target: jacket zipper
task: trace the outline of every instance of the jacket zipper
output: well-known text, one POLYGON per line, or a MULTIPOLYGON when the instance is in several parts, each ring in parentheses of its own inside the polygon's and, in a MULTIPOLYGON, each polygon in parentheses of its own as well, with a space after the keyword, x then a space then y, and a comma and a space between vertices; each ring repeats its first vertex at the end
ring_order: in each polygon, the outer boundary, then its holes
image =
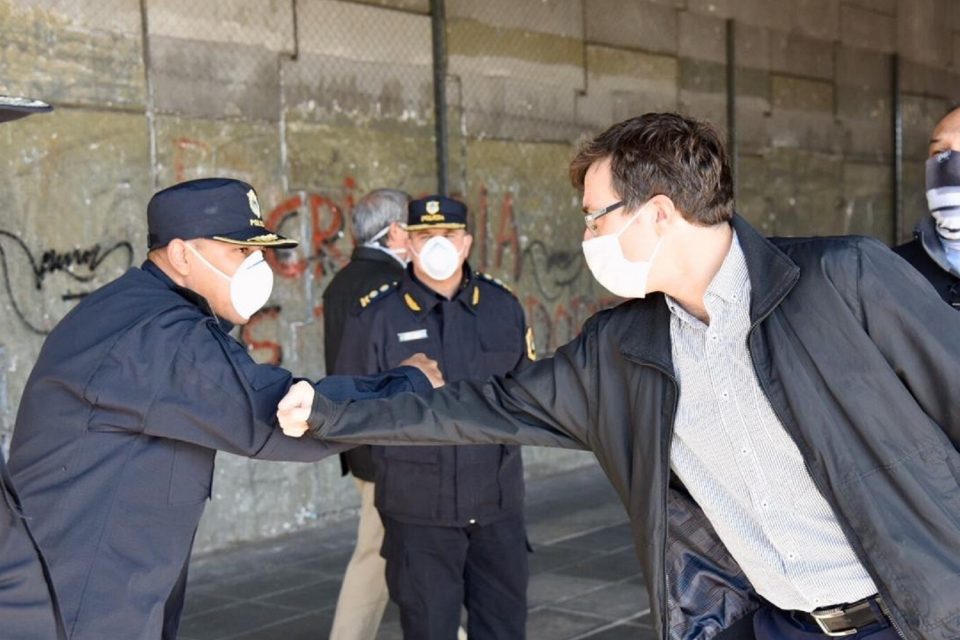
POLYGON ((665 439, 666 451, 661 453, 662 457, 661 462, 665 463, 662 477, 663 489, 661 493, 661 504, 664 520, 662 529, 660 557, 661 561, 661 578, 662 594, 660 606, 661 612, 661 640, 669 640, 669 634, 670 624, 667 604, 669 597, 669 590, 667 582, 666 562, 669 522, 667 501, 670 472, 670 446, 673 436, 675 419, 679 398, 679 383, 673 375, 660 366, 625 356, 642 366, 652 368, 666 377, 673 384, 674 394, 671 415, 665 439))
MULTIPOLYGON (((767 318, 786 296, 786 291, 767 312, 752 323, 747 335, 747 341, 748 351, 754 371, 766 398, 780 423, 803 455, 805 468, 814 484, 821 495, 828 503, 841 528, 848 543, 855 552, 858 559, 871 576, 875 583, 878 582, 869 570, 863 559, 864 553, 857 538, 851 535, 850 527, 839 511, 835 502, 825 491, 819 478, 810 467, 811 456, 805 445, 801 444, 787 426, 789 423, 783 419, 783 415, 772 399, 764 379, 759 373, 753 351, 750 347, 750 339, 758 325, 767 318)), ((907 638, 890 612, 881 593, 879 602, 884 613, 887 617, 898 636, 906 640, 907 638)))

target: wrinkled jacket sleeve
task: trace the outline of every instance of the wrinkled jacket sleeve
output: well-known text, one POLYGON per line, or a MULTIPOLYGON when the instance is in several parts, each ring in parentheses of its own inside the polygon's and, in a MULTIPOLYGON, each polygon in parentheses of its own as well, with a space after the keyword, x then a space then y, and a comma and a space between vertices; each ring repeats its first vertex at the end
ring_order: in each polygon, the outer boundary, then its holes
MULTIPOLYGON (((180 334, 167 378, 158 390, 144 419, 144 432, 151 435, 176 439, 244 456, 267 460, 316 461, 349 447, 286 437, 276 426, 276 406, 294 381, 291 374, 283 368, 256 363, 249 355, 243 345, 207 323, 195 323, 180 334)), ((405 370, 368 378, 327 377, 315 386, 322 393, 329 393, 334 400, 375 397, 430 386, 422 374, 405 370)))
POLYGON ((924 411, 940 426, 956 448, 960 449, 960 405, 955 390, 960 382, 960 313, 944 302, 924 277, 907 263, 878 242, 866 240, 860 243, 859 298, 866 328, 874 342, 894 368, 924 411))
POLYGON ((591 321, 577 339, 558 350, 554 357, 535 362, 519 371, 482 382, 462 381, 421 395, 403 394, 382 401, 336 403, 317 394, 309 422, 314 437, 338 442, 393 445, 414 444, 512 444, 589 449, 589 429, 595 422, 596 409, 592 400, 596 395, 596 323, 591 321))

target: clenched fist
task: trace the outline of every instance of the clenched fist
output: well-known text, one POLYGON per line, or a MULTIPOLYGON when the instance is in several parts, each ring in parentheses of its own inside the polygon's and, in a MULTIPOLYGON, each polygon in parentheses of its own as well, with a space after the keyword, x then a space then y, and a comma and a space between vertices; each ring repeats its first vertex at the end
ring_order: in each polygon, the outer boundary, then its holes
POLYGON ((291 387, 287 393, 280 401, 278 405, 277 415, 278 421, 285 435, 297 438, 301 437, 309 428, 307 422, 311 412, 315 394, 314 386, 305 381, 299 381, 291 387))
POLYGON ((436 361, 431 359, 422 353, 416 353, 400 363, 401 366, 412 366, 417 368, 426 376, 433 387, 438 388, 444 385, 444 380, 442 374, 436 361))

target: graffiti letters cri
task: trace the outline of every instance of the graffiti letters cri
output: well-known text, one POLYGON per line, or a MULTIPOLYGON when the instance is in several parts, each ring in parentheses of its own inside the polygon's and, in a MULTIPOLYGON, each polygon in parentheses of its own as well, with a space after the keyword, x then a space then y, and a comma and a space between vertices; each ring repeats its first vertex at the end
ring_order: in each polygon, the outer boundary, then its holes
POLYGON ((63 273, 73 282, 80 285, 79 290, 68 290, 60 294, 60 300, 66 302, 82 298, 91 292, 90 288, 100 269, 108 258, 115 257, 111 262, 113 271, 119 274, 131 266, 133 258, 133 248, 128 241, 120 241, 106 247, 98 243, 88 248, 61 251, 46 248, 37 259, 23 240, 17 234, 0 229, 0 259, 3 269, 3 282, 14 312, 29 331, 41 335, 49 334, 49 329, 42 326, 40 322, 30 318, 30 311, 43 307, 37 299, 26 301, 18 299, 18 293, 13 285, 10 265, 16 260, 25 260, 29 264, 32 290, 44 294, 46 278, 53 273, 63 273))

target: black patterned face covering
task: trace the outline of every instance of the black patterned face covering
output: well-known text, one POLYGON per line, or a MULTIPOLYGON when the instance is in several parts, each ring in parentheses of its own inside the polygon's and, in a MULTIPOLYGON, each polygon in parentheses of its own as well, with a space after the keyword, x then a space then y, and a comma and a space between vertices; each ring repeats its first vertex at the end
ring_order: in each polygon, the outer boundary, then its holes
POLYGON ((926 165, 926 193, 929 211, 936 221, 937 232, 948 252, 960 252, 960 151, 944 151, 928 159, 926 165))

